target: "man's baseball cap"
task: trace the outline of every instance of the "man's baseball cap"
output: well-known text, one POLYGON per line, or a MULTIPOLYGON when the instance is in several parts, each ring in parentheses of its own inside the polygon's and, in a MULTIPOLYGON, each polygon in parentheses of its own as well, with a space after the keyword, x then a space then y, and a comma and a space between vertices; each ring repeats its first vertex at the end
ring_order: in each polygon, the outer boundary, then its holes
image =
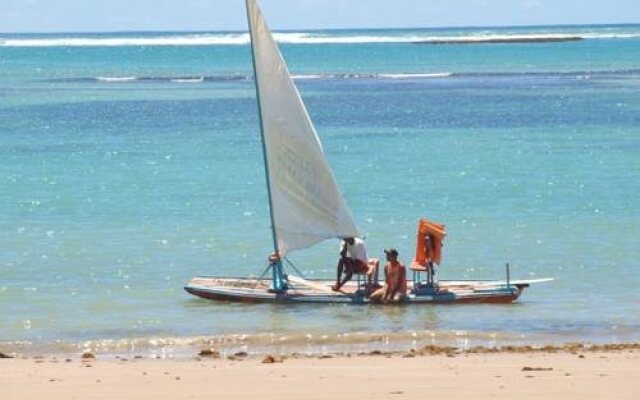
POLYGON ((395 248, 389 248, 384 250, 384 251, 386 254, 390 254, 396 257, 397 257, 399 253, 398 252, 395 248))

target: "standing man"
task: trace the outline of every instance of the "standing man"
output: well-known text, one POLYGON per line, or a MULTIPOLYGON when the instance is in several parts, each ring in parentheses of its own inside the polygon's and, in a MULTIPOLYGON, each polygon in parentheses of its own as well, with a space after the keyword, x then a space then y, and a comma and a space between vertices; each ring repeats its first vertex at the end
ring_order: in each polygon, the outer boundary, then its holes
POLYGON ((425 251, 427 266, 426 264, 427 272, 427 284, 430 286, 434 286, 435 280, 435 265, 434 261, 436 253, 435 250, 435 241, 432 235, 427 235, 425 239, 425 251))
POLYGON ((336 284, 332 288, 334 291, 338 291, 343 285, 351 279, 354 273, 368 273, 369 270, 368 263, 364 241, 362 239, 350 237, 343 240, 341 244, 340 257, 337 267, 337 277, 336 284), (343 272, 344 274, 344 278, 342 278, 343 272))
POLYGON ((403 302, 407 294, 406 267, 398 261, 398 251, 393 248, 385 250, 387 262, 384 268, 385 282, 384 286, 373 293, 370 297, 371 302, 378 303, 398 303, 403 302))

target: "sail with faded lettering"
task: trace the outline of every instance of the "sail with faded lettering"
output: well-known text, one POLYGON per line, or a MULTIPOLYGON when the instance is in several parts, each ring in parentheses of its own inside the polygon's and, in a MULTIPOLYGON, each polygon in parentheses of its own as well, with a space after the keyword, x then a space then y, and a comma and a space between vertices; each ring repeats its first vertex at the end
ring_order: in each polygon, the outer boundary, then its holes
POLYGON ((293 250, 302 249, 329 238, 359 237, 360 233, 332 173, 324 154, 321 143, 304 104, 270 31, 255 0, 246 0, 249 19, 256 83, 268 182, 273 226, 278 250, 281 256, 293 250))

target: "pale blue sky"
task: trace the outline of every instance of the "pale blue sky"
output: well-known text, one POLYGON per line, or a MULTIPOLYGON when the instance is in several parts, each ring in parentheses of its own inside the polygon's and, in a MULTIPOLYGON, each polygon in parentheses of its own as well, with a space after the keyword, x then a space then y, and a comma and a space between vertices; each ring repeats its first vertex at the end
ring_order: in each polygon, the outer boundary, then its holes
MULTIPOLYGON (((260 3, 273 29, 302 29, 412 27, 476 26, 554 24, 640 23, 640 0, 262 0, 260 3)), ((0 32, 112 31, 133 30, 245 30, 244 0, 0 0, 0 32)))

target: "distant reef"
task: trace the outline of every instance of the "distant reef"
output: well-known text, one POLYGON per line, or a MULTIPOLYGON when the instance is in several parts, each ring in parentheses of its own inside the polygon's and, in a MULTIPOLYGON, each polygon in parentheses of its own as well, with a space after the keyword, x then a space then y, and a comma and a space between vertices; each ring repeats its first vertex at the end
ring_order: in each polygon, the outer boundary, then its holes
POLYGON ((584 38, 579 36, 547 36, 519 37, 515 36, 513 37, 494 37, 480 38, 476 37, 472 38, 464 38, 430 39, 412 42, 415 44, 439 45, 450 44, 485 44, 514 43, 537 43, 560 42, 568 42, 584 40, 584 38))

